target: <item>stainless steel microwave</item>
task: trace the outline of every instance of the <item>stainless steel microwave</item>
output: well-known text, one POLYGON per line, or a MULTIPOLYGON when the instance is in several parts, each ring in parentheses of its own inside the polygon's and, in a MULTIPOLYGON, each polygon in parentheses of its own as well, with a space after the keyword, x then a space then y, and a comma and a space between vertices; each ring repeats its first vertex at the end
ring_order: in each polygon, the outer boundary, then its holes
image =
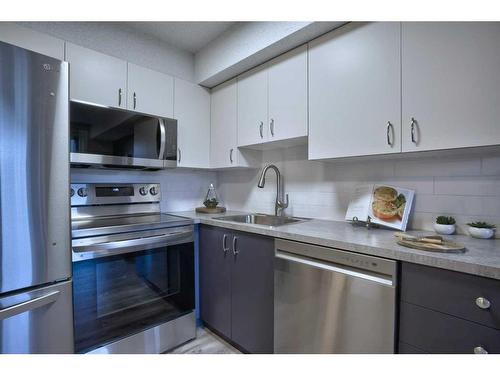
POLYGON ((70 163, 74 167, 122 168, 155 170, 177 166, 177 120, 161 118, 124 110, 74 101, 70 101, 70 163))

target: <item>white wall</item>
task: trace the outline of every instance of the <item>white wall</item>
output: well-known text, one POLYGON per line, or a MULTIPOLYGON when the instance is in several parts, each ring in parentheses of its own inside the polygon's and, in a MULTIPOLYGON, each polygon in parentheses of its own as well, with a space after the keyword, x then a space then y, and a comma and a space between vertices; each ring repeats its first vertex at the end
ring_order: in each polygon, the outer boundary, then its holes
MULTIPOLYGON (((454 156, 427 158, 367 161, 348 160, 331 162, 307 161, 307 150, 305 146, 264 152, 264 162, 274 162, 280 169, 285 179, 285 189, 290 199, 290 205, 286 212, 289 215, 339 220, 343 220, 354 185, 366 183, 384 183, 416 190, 416 195, 410 228, 431 230, 435 217, 441 214, 454 216, 459 224, 479 220, 500 224, 500 156, 491 154, 480 157, 472 156, 466 157, 454 156)), ((269 171, 264 189, 256 188, 260 170, 218 171, 218 189, 222 201, 229 209, 270 213, 274 213, 275 185, 274 171, 269 171)))
POLYGON ((64 42, 62 39, 56 38, 47 34, 41 33, 26 27, 23 27, 12 22, 0 22, 0 40, 4 42, 16 45, 20 47, 40 53, 60 60, 64 60, 64 42))
POLYGON ((19 22, 18 24, 65 40, 84 47, 88 48, 126 60, 138 65, 194 82, 194 58, 193 54, 171 46, 153 37, 125 27, 118 22, 19 22))
POLYGON ((231 27, 214 40, 208 44, 195 55, 195 74, 196 82, 207 87, 213 87, 241 73, 314 38, 343 24, 342 22, 239 22, 231 27))
POLYGON ((160 183, 162 196, 161 209, 164 212, 168 212, 192 210, 196 207, 201 206, 203 202, 210 183, 216 185, 217 177, 215 172, 209 171, 178 169, 155 171, 132 171, 110 170, 89 169, 71 168, 71 183, 87 183, 91 182, 98 183, 160 183))

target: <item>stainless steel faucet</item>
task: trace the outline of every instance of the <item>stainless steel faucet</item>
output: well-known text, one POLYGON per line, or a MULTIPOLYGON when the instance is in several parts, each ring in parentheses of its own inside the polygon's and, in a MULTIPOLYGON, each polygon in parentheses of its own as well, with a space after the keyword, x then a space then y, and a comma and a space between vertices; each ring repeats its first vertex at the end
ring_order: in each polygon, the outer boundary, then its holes
POLYGON ((286 194, 286 202, 283 202, 282 198, 283 192, 281 174, 279 170, 276 166, 272 164, 267 164, 263 169, 257 186, 260 188, 264 188, 265 182, 265 177, 266 173, 269 169, 273 169, 276 173, 277 179, 277 191, 275 205, 275 216, 283 216, 283 210, 288 207, 289 201, 288 194, 286 194))

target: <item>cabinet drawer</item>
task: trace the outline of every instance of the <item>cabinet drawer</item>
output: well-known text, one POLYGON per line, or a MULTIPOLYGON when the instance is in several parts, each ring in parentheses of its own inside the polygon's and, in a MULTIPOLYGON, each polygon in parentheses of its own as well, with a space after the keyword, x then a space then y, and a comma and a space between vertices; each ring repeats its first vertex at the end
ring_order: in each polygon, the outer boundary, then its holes
POLYGON ((500 329, 500 281, 466 274, 408 263, 403 263, 402 268, 401 291, 401 300, 479 323, 493 328, 500 329), (486 298, 491 306, 487 309, 482 309, 476 303, 476 299, 480 297, 486 298))
POLYGON ((400 341, 398 344, 398 354, 429 354, 423 350, 420 349, 413 346, 400 341))
POLYGON ((431 310, 415 305, 401 302, 400 323, 400 340, 403 342, 429 353, 454 354, 474 354, 474 348, 481 347, 485 349, 488 353, 500 353, 500 331, 462 319, 431 310))

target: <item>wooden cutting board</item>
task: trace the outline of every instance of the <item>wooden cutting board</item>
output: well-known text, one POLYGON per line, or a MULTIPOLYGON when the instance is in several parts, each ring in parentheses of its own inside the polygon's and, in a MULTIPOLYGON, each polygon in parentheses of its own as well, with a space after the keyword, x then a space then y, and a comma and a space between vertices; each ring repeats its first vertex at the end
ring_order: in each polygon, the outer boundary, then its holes
POLYGON ((209 208, 202 206, 204 207, 198 207, 194 210, 199 213, 213 214, 222 213, 226 211, 226 208, 224 207, 209 208))
POLYGON ((456 242, 444 240, 442 244, 438 244, 430 243, 420 242, 398 239, 397 242, 398 244, 403 246, 420 250, 431 251, 435 252, 448 253, 464 253, 466 250, 464 245, 456 242))

